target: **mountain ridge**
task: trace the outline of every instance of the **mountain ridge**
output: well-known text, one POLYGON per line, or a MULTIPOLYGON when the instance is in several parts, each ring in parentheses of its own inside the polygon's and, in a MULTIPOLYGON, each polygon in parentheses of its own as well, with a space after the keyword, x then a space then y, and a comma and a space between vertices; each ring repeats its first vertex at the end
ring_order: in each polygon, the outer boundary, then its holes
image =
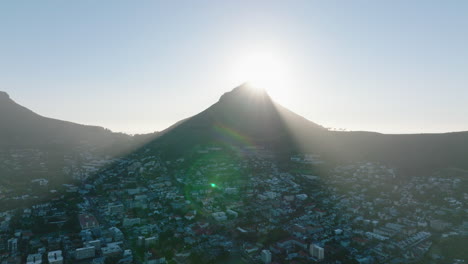
POLYGON ((468 168, 468 131, 440 133, 402 134, 388 134, 366 131, 331 131, 295 113, 273 101, 265 90, 257 90, 247 84, 243 84, 220 96, 219 100, 199 113, 176 123, 161 132, 134 136, 114 133, 102 127, 81 125, 70 122, 43 117, 16 103, 4 92, 0 92, 0 123, 7 127, 0 132, 0 146, 55 146, 65 148, 72 147, 92 137, 90 144, 106 145, 128 150, 128 143, 132 141, 139 141, 139 146, 161 152, 167 152, 169 156, 179 156, 197 147, 205 145, 248 146, 260 146, 285 155, 293 153, 315 153, 335 162, 346 162, 362 160, 384 161, 401 168, 415 167, 419 170, 425 167, 429 169, 448 167, 468 168), (42 139, 30 142, 38 134, 42 135, 42 139), (8 117, 8 111, 14 111, 18 115, 8 117), (28 120, 38 127, 27 127, 28 120), (69 136, 59 136, 62 132, 69 136), (82 131, 87 130, 81 134, 74 130, 82 131), (3 139, 9 136, 9 140, 3 139), (119 146, 123 144, 127 147, 119 146))
POLYGON ((56 119, 43 116, 15 102, 6 92, 0 91, 0 124, 2 124, 2 129, 0 132, 0 146, 4 147, 21 147, 25 148, 32 147, 49 147, 65 149, 68 148, 73 148, 83 143, 87 143, 98 148, 117 147, 118 144, 127 144, 131 141, 131 137, 122 133, 115 133, 103 127, 78 124, 73 122, 56 119))
POLYGON ((266 91, 257 91, 244 84, 223 94, 217 102, 201 112, 185 120, 160 137, 155 139, 150 145, 155 148, 160 148, 177 156, 197 146, 209 144, 243 145, 215 127, 219 126, 225 130, 229 130, 253 145, 259 145, 286 154, 302 152, 322 155, 326 159, 335 162, 350 162, 364 160, 386 162, 410 173, 416 171, 420 173, 437 168, 452 167, 468 168, 468 131, 440 133, 406 134, 386 134, 368 131, 331 131, 285 108, 272 100, 266 91))

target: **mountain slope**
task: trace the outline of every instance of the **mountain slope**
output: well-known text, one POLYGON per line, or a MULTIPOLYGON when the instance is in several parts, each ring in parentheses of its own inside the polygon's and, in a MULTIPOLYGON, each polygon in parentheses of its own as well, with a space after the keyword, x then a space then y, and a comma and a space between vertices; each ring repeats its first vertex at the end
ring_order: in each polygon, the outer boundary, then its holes
POLYGON ((119 150, 130 141, 131 137, 127 135, 118 133, 114 133, 101 127, 81 125, 70 122, 58 120, 41 116, 22 106, 16 103, 4 92, 0 92, 0 123, 2 128, 0 131, 0 147, 5 148, 10 147, 14 148, 23 147, 55 148, 66 149, 75 147, 84 144, 91 146, 96 149, 108 149, 112 146, 119 150))
POLYGON ((437 134, 391 135, 370 132, 341 132, 329 131, 318 125, 290 111, 274 102, 265 91, 257 91, 246 85, 242 85, 224 94, 219 101, 204 111, 182 122, 151 143, 153 147, 171 156, 176 156, 189 151, 198 146, 211 145, 261 146, 279 153, 288 154, 300 152, 320 154, 329 162, 375 161, 385 162, 409 173, 424 173, 438 168, 453 167, 468 168, 468 132, 437 134))
POLYGON ((215 144, 215 145, 224 144, 249 147, 256 146, 279 149, 288 148, 294 143, 291 133, 295 133, 287 126, 301 127, 314 134, 327 132, 324 128, 305 119, 276 104, 265 91, 257 91, 247 85, 242 85, 223 95, 215 104, 198 114, 181 122, 152 143, 154 147, 173 154, 181 153, 198 145, 215 144))
POLYGON ((464 168, 468 168, 468 132, 457 132, 437 134, 394 134, 396 135, 362 132, 330 132, 328 139, 329 145, 332 145, 335 150, 334 155, 342 160, 355 160, 359 158, 369 160, 382 161, 392 165, 410 174, 419 174, 428 173, 436 169, 452 167, 464 168))
POLYGON ((0 192, 34 193, 41 196, 48 192, 47 188, 35 188, 37 184, 32 183, 31 180, 41 178, 48 180, 51 188, 60 187, 62 183, 69 183, 81 177, 87 177, 105 164, 109 158, 121 156, 136 150, 138 146, 155 138, 158 134, 156 133, 138 137, 132 137, 126 134, 114 133, 101 127, 82 125, 41 116, 26 108, 16 103, 4 92, 0 92, 0 192), (90 163, 96 165, 85 165, 90 163))

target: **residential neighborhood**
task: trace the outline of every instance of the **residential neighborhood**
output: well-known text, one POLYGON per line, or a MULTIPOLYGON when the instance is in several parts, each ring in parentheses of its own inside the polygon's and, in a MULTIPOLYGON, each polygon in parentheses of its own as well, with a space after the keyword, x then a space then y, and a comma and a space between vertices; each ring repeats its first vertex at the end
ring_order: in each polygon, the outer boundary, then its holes
MULTIPOLYGON (((74 184, 63 184, 63 191, 49 192, 53 194, 49 201, 14 210, 0 212, 0 263, 158 263, 287 263, 465 263, 463 256, 451 255, 450 247, 461 246, 457 241, 466 241, 468 235, 466 178, 462 172, 442 171, 426 176, 402 178, 397 170, 383 164, 368 162, 334 165, 325 173, 314 171, 314 167, 326 165, 319 155, 295 155, 282 162, 275 160, 273 154, 262 148, 246 148, 226 149, 217 145, 196 150, 191 157, 165 160, 156 155, 134 155, 106 162, 102 160, 89 161, 74 173, 64 166, 64 171, 73 176, 74 184)), ((36 188, 48 188, 47 178, 35 180, 36 188)), ((8 191, 2 190, 2 203, 18 198, 8 196, 8 191)))

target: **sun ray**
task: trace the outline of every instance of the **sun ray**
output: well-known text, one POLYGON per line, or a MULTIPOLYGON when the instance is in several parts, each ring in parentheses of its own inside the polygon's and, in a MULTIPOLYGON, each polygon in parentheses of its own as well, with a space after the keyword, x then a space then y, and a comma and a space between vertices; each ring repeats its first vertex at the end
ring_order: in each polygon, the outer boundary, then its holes
POLYGON ((277 99, 287 96, 286 88, 291 85, 291 79, 289 75, 289 68, 284 60, 276 53, 269 51, 262 50, 262 51, 247 52, 241 55, 233 65, 232 75, 234 80, 238 83, 246 82, 253 88, 261 90, 265 90, 277 99))

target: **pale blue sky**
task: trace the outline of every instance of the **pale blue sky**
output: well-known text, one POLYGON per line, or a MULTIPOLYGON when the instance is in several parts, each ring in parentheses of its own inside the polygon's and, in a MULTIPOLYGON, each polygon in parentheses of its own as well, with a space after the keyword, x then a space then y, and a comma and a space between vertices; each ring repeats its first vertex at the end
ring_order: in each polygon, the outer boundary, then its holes
POLYGON ((181 119, 196 114, 217 101, 220 95, 244 81, 232 79, 232 66, 238 57, 251 50, 267 49, 283 59, 294 82, 283 89, 270 92, 280 103, 308 119, 328 127, 396 133, 442 132, 468 130, 468 1, 311 1, 94 1, 30 1, 13 0, 0 2, 0 90, 6 91, 17 102, 43 115, 80 123, 104 126, 113 130, 134 133, 161 130, 181 119))

